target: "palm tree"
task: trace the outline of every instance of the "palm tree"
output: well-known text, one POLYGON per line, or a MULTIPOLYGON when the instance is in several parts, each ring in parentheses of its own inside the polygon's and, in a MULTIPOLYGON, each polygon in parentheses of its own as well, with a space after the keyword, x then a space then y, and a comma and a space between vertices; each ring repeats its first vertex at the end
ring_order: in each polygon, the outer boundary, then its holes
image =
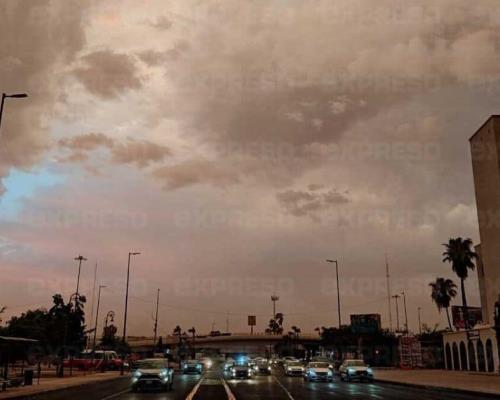
POLYGON ((457 287, 453 281, 449 279, 441 278, 436 278, 436 282, 432 282, 428 285, 432 288, 431 295, 432 300, 436 303, 439 312, 444 308, 445 308, 450 329, 452 329, 452 326, 449 313, 449 307, 452 299, 456 296, 457 292, 456 289, 457 287))
POLYGON ((472 240, 470 238, 466 239, 462 239, 461 237, 454 238, 456 239, 450 238, 448 243, 443 244, 445 247, 443 262, 448 262, 452 264, 452 269, 461 281, 461 289, 463 312, 466 330, 469 328, 469 323, 467 301, 465 291, 465 285, 464 283, 468 276, 468 270, 474 270, 475 267, 474 260, 478 258, 477 254, 471 249, 473 244, 472 240))

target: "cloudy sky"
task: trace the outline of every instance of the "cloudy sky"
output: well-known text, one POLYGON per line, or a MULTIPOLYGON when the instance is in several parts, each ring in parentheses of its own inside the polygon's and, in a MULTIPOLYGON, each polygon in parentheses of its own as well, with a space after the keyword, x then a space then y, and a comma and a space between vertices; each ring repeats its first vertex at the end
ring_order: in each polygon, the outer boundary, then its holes
MULTIPOLYGON (((442 243, 454 235, 479 239, 468 140, 477 127, 500 107, 500 11, 495 0, 451 0, 407 2, 403 0, 123 0, 117 1, 5 0, 0 3, 0 90, 8 93, 27 92, 28 99, 7 99, 0 134, 0 253, 1 281, 0 304, 8 306, 7 317, 31 307, 47 306, 56 291, 68 296, 75 291, 78 254, 88 257, 82 268, 82 292, 91 297, 95 263, 99 282, 104 285, 101 311, 115 310, 121 327, 128 251, 141 251, 132 260, 129 334, 151 334, 156 288, 161 288, 160 334, 170 333, 175 325, 206 331, 214 329, 246 331, 246 315, 257 315, 258 329, 262 331, 271 314, 270 294, 280 294, 278 310, 284 312, 286 326, 296 325, 311 333, 316 326, 337 324, 334 268, 325 258, 339 259, 344 323, 352 313, 379 312, 388 327, 384 253, 389 258, 393 292, 407 291, 410 328, 417 329, 416 307, 422 307, 424 322, 446 324, 430 301, 428 283, 437 276, 453 277, 449 266, 441 263, 442 243)), ((471 304, 478 304, 477 281, 474 273, 466 284, 471 304)))

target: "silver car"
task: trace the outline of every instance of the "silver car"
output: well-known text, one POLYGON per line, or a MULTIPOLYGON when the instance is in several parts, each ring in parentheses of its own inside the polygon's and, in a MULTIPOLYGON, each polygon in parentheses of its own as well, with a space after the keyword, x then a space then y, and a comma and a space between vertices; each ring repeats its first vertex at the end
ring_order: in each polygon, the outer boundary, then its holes
POLYGON ((172 390, 174 377, 173 368, 169 367, 167 359, 157 358, 153 359, 146 359, 138 361, 135 369, 132 374, 131 386, 131 390, 134 391, 155 389, 168 390, 172 390))

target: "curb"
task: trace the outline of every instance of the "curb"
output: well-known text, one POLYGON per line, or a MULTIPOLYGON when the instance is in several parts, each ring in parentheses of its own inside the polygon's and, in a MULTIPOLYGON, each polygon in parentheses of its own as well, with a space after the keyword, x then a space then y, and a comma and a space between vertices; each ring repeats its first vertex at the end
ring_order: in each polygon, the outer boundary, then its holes
POLYGON ((497 399, 499 398, 499 394, 490 393, 464 389, 451 388, 447 387, 437 386, 422 384, 403 382, 394 381, 385 379, 379 379, 375 378, 373 382, 380 383, 389 384, 414 388, 431 390, 444 392, 452 394, 462 394, 476 396, 481 396, 484 398, 490 398, 497 399))
POLYGON ((95 381, 87 382, 83 382, 78 384, 61 387, 53 388, 47 388, 38 392, 28 393, 16 393, 11 396, 1 398, 1 400, 17 400, 36 399, 39 397, 46 396, 50 394, 62 393, 62 392, 81 389, 86 386, 93 385, 101 383, 109 383, 115 381, 122 380, 129 377, 125 376, 118 376, 116 377, 110 377, 110 379, 106 379, 95 381))

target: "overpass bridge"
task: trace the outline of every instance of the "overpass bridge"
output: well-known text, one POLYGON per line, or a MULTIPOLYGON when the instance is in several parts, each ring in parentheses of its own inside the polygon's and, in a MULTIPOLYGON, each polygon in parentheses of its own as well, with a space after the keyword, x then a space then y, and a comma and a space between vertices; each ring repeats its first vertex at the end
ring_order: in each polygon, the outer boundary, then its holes
MULTIPOLYGON (((271 349, 277 344, 283 341, 283 335, 277 335, 261 333, 247 334, 249 333, 234 333, 230 334, 223 334, 215 336, 207 335, 197 335, 195 338, 195 348, 210 349, 222 353, 235 353, 262 354, 271 349)), ((151 352, 154 348, 153 337, 128 337, 128 342, 133 352, 151 352)), ((304 346, 319 345, 320 339, 319 334, 309 334, 305 333, 299 335, 299 343, 304 346)), ((163 338, 163 344, 175 351, 179 345, 179 337, 170 335, 163 338)), ((191 344, 193 340, 191 336, 186 336, 182 338, 185 343, 191 344)))

